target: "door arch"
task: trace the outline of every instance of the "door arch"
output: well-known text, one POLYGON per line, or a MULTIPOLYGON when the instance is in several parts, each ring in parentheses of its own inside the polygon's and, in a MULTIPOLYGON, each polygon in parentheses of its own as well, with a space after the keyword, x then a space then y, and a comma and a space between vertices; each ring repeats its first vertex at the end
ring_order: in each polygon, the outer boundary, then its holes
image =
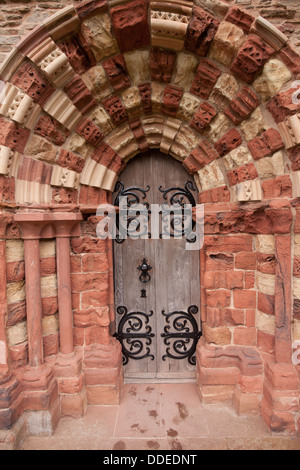
MULTIPOLYGON (((172 220, 173 212, 169 219, 171 230, 168 239, 153 237, 152 233, 145 233, 143 238, 137 239, 115 240, 114 245, 114 265, 115 303, 117 326, 116 336, 122 342, 125 380, 130 381, 150 379, 155 380, 194 380, 196 370, 195 347, 201 334, 200 321, 200 259, 199 250, 186 250, 186 237, 178 239, 174 236, 172 220), (143 262, 147 269, 143 271, 143 262)), ((172 202, 168 195, 176 194, 175 188, 182 188, 181 201, 187 205, 193 198, 196 203, 198 197, 196 185, 192 182, 190 176, 178 161, 156 150, 151 150, 142 156, 133 158, 120 176, 114 195, 115 200, 121 194, 128 194, 132 201, 137 197, 140 203, 144 204, 149 222, 148 226, 150 232, 152 228, 151 219, 154 215, 153 204, 161 205, 165 202, 169 207, 172 202)), ((161 213, 159 231, 165 230, 161 213)))

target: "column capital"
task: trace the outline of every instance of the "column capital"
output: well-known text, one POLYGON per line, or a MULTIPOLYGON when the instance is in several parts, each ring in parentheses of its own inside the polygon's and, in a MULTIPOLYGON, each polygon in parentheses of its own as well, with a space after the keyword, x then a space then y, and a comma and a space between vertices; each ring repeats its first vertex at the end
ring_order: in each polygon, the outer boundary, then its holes
POLYGON ((14 217, 15 222, 19 224, 22 230, 22 239, 33 239, 48 238, 63 237, 67 238, 73 236, 77 236, 80 234, 76 229, 79 223, 82 219, 82 215, 80 213, 68 212, 52 212, 54 213, 36 212, 17 212, 14 217))

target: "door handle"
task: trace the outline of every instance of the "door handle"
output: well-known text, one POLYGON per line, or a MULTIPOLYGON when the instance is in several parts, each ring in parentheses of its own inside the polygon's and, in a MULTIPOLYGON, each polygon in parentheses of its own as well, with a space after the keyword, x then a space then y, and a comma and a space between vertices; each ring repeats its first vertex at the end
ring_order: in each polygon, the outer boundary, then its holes
POLYGON ((150 281, 151 279, 150 273, 148 272, 152 270, 152 266, 148 265, 148 262, 146 258, 143 258, 141 265, 138 266, 137 269, 142 272, 141 273, 139 277, 139 279, 142 283, 146 283, 150 281))

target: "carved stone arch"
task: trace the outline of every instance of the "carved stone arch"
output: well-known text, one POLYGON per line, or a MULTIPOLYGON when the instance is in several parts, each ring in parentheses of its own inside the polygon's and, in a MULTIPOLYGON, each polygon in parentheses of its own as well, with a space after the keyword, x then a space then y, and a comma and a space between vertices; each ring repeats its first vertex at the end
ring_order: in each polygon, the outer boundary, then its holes
MULTIPOLYGON (((293 304, 295 325, 299 320, 298 264, 296 259, 292 276, 292 245, 297 249, 299 226, 298 216, 300 135, 299 130, 299 90, 300 58, 285 35, 265 19, 217 0, 160 2, 140 0, 114 2, 102 0, 92 0, 69 6, 44 21, 18 43, 0 67, 0 78, 5 83, 0 106, 0 200, 8 211, 32 208, 49 211, 69 210, 78 213, 109 199, 117 178, 130 158, 151 148, 157 148, 179 160, 196 180, 200 194, 199 202, 205 204, 205 250, 201 253, 203 264, 201 287, 205 314, 204 337, 198 346, 199 388, 204 399, 212 399, 222 395, 225 400, 233 401, 238 411, 257 412, 261 406, 263 417, 272 429, 296 431, 299 426, 295 412, 279 401, 293 395, 299 404, 298 375, 291 361, 293 304), (223 251, 230 252, 233 271, 221 279, 223 251), (290 382, 283 385, 284 370, 289 372, 290 382)), ((99 312, 75 312, 76 323, 91 325, 99 323, 99 312)), ((76 246, 77 253, 86 241, 83 236, 76 246)), ((99 344, 108 336, 99 334, 96 339, 99 344)), ((99 358, 107 353, 99 347, 99 358)))

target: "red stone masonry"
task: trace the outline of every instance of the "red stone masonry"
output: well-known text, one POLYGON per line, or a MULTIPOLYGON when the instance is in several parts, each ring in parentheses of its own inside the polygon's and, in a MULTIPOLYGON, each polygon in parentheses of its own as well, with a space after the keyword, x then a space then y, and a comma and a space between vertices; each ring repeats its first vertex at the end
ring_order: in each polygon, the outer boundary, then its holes
POLYGON ((230 186, 240 183, 244 181, 250 180, 254 179, 258 177, 258 174, 255 166, 254 163, 250 163, 230 171, 227 174, 228 179, 230 186))
POLYGON ((222 71, 217 67, 215 63, 208 59, 202 59, 198 67, 193 81, 190 90, 190 92, 195 94, 199 96, 204 99, 208 98, 222 71))
POLYGON ((193 174, 210 163, 215 159, 219 158, 219 155, 209 142, 203 140, 191 153, 183 162, 183 167, 191 174, 193 174))
POLYGON ((190 124, 191 127, 197 130, 197 131, 201 133, 210 123, 217 114, 218 112, 214 106, 207 102, 203 102, 196 111, 190 124))
POLYGON ((158 81, 162 83, 168 83, 171 81, 173 70, 175 65, 176 57, 176 53, 173 51, 168 51, 157 48, 152 48, 150 52, 150 61, 151 81, 158 81))
POLYGON ((241 135, 239 133, 236 129, 231 129, 220 139, 216 142, 214 146, 220 156, 224 156, 232 150, 236 148, 241 145, 242 141, 241 135))
POLYGON ((125 52, 144 47, 150 45, 150 33, 148 19, 148 2, 143 0, 135 0, 124 5, 120 5, 113 7, 110 11, 116 37, 120 51, 125 52))
POLYGON ((164 92, 164 94, 162 100, 162 105, 161 109, 164 114, 175 117, 177 113, 177 110, 183 95, 184 90, 181 88, 177 86, 173 85, 166 85, 164 92))
POLYGON ((248 13, 243 11, 236 7, 231 7, 228 12, 224 19, 229 22, 233 23, 239 27, 243 30, 245 34, 248 34, 255 20, 253 16, 248 13))
POLYGON ((111 84, 115 91, 120 90, 126 88, 130 86, 130 80, 127 72, 125 60, 122 54, 105 60, 101 63, 106 73, 111 84))
POLYGON ((254 159, 257 160, 266 156, 268 156, 279 150, 283 148, 284 146, 281 136, 277 130, 271 128, 266 131, 259 137, 257 137, 248 142, 248 147, 254 159))
POLYGON ((56 145, 62 145, 66 140, 69 134, 69 131, 63 127, 60 123, 53 118, 48 115, 44 114, 39 119, 35 127, 34 133, 39 135, 45 138, 51 142, 56 145))
POLYGON ((231 120, 236 126, 245 119, 258 107, 259 103, 258 97, 257 97, 256 93, 252 91, 249 87, 243 87, 236 97, 231 101, 229 105, 224 111, 224 112, 231 120))
POLYGON ((0 144, 8 147, 21 153, 23 152, 29 138, 30 134, 30 130, 23 128, 15 123, 11 121, 6 120, 0 116, 0 144))
POLYGON ((76 76, 70 80, 67 84, 64 89, 65 92, 69 97, 77 108, 83 115, 87 113, 97 106, 97 102, 84 82, 79 76, 76 76))
POLYGON ((55 90, 51 84, 37 71, 33 65, 28 62, 24 62, 20 67, 14 75, 11 80, 12 83, 26 93, 37 103, 41 106, 43 106, 55 90))
POLYGON ((98 146, 104 137, 103 133, 101 131, 96 125, 94 122, 87 118, 85 118, 81 121, 80 121, 76 128, 76 132, 80 135, 89 143, 94 146, 98 146))
POLYGON ((187 32, 184 45, 185 49, 201 56, 205 56, 209 50, 210 44, 214 37, 216 33, 219 24, 218 20, 207 13, 201 8, 197 6, 193 6, 192 15, 189 21, 187 32))
POLYGON ((103 106, 104 106, 108 113, 111 117, 115 124, 118 125, 128 120, 128 116, 124 105, 120 99, 117 95, 112 95, 102 101, 103 106))
POLYGON ((80 173, 83 169, 85 164, 85 160, 72 152, 66 149, 61 149, 60 152, 57 162, 57 164, 61 166, 69 169, 78 173, 80 173))
POLYGON ((85 42, 82 41, 80 35, 74 35, 70 38, 66 39, 60 43, 58 45, 68 58, 71 65, 77 74, 82 74, 88 70, 94 65, 96 65, 96 62, 93 56, 88 49, 84 46, 85 42))

